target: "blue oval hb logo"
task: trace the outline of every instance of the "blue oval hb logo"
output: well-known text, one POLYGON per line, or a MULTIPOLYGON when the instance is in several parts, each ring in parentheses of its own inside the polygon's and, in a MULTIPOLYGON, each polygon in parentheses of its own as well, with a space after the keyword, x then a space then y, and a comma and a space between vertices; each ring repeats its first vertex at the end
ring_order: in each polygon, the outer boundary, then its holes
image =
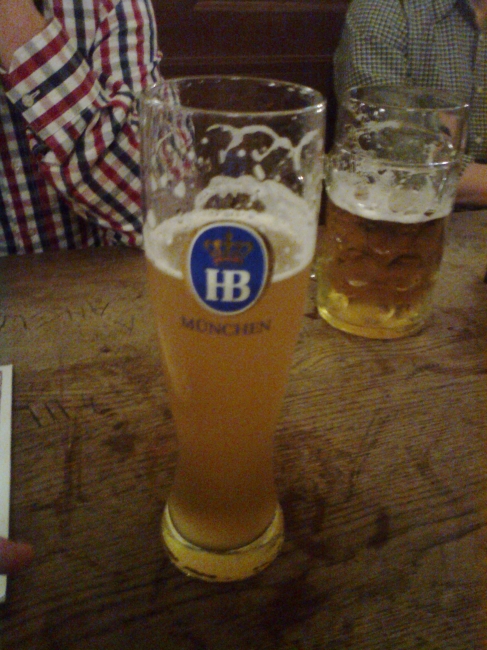
POLYGON ((265 241, 257 231, 243 224, 232 222, 218 222, 209 225, 198 231, 190 246, 188 256, 188 277, 192 288, 199 302, 211 311, 227 315, 236 314, 249 308, 258 300, 266 284, 269 270, 269 258, 265 241))

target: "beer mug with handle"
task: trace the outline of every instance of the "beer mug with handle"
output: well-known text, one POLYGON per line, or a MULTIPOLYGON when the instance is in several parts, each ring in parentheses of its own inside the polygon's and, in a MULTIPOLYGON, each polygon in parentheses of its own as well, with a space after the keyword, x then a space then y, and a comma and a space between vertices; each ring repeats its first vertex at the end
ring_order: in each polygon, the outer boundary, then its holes
POLYGON ((317 91, 289 83, 243 77, 198 77, 169 80, 146 91, 141 100, 142 161, 145 209, 144 240, 150 290, 158 328, 162 358, 178 440, 178 458, 174 481, 163 515, 161 534, 171 560, 187 574, 207 580, 222 581, 244 579, 265 568, 275 557, 283 541, 283 518, 276 492, 273 469, 273 439, 297 336, 300 330, 315 242, 323 175, 324 100, 317 91))
POLYGON ((339 108, 336 136, 326 164, 327 201, 324 232, 316 265, 318 284, 318 309, 322 317, 334 327, 350 333, 373 338, 397 338, 418 332, 425 325, 431 309, 432 290, 438 275, 443 252, 445 223, 452 210, 461 169, 461 155, 464 147, 467 105, 445 92, 431 89, 394 86, 369 86, 352 89, 339 108))

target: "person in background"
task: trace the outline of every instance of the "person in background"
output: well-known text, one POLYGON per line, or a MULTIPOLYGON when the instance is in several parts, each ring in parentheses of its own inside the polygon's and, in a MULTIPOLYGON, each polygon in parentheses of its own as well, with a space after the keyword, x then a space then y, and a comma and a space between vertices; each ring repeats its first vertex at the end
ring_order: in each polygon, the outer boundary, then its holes
POLYGON ((0 0, 0 255, 17 254, 115 244, 141 245, 141 191, 136 97, 144 87, 157 81, 159 60, 154 15, 149 0, 42 0, 9 0, 0 0))
POLYGON ((348 10, 345 24, 334 60, 335 89, 339 100, 351 86, 386 83, 428 86, 451 91, 470 104, 470 117, 464 170, 457 195, 457 203, 473 206, 487 206, 487 35, 485 29, 487 14, 487 0, 353 0, 348 10))
MULTIPOLYGON (((0 0, 0 255, 17 254, 115 244, 141 245, 141 191, 136 97, 144 87, 157 81, 159 59, 154 18, 150 0, 32 0, 0 0)), ((12 574, 31 563, 34 552, 31 545, 0 538, 0 573, 12 574)))

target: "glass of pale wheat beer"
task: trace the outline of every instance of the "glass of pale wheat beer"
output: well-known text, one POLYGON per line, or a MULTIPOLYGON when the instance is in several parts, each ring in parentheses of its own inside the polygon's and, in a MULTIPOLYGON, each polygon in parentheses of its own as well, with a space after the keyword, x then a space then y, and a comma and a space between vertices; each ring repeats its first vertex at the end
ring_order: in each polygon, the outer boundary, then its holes
POLYGON ((316 264, 318 287, 317 301, 319 313, 331 325, 343 331, 371 338, 388 339, 410 335, 422 329, 431 311, 433 287, 438 276, 443 252, 446 220, 453 208, 460 173, 468 106, 448 93, 432 89, 391 86, 368 86, 352 89, 339 107, 336 135, 326 162, 326 182, 327 200, 324 229, 316 264))
POLYGON ((162 518, 162 538, 171 561, 185 573, 211 582, 244 579, 262 570, 275 558, 283 541, 283 516, 277 498, 273 467, 273 439, 304 308, 316 239, 317 222, 323 182, 325 102, 320 94, 312 89, 284 82, 242 77, 195 77, 170 80, 147 90, 141 100, 142 161, 145 211, 144 240, 150 290, 155 312, 163 364, 177 436, 178 452, 175 475, 162 518))

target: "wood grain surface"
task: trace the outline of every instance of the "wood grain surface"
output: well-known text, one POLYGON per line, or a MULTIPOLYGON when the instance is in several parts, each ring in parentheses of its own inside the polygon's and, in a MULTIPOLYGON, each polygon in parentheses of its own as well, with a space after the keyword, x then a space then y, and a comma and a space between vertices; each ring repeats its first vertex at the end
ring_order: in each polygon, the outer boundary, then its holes
POLYGON ((117 249, 64 252, 0 260, 0 364, 13 363, 14 378, 11 534, 36 545, 36 560, 29 570, 9 580, 8 601, 0 610, 1 650, 297 650, 386 649, 466 650, 484 648, 486 436, 487 285, 482 281, 487 263, 487 212, 458 214, 453 218, 431 323, 420 335, 397 341, 372 341, 340 333, 323 322, 315 313, 312 289, 276 437, 276 476, 286 521, 286 541, 280 557, 261 575, 236 584, 214 585, 187 578, 169 563, 160 545, 160 516, 171 482, 177 450, 145 282, 145 263, 140 251, 117 249))

